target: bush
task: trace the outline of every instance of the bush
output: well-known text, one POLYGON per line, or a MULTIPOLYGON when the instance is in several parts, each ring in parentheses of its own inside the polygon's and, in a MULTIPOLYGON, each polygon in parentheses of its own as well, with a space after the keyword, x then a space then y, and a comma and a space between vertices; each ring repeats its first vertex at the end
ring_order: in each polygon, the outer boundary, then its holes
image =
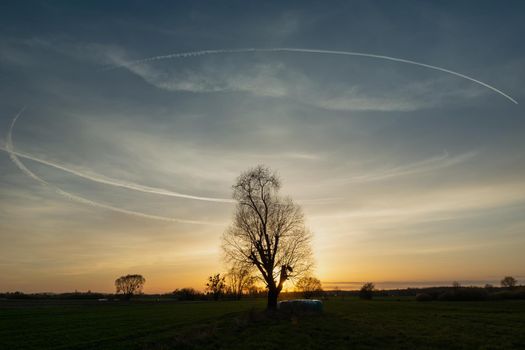
POLYGON ((438 300, 443 301, 481 301, 486 300, 490 297, 486 289, 475 287, 460 287, 458 288, 454 288, 453 290, 447 291, 439 295, 438 300))
POLYGON ((366 282, 361 288, 359 292, 359 297, 362 299, 367 300, 371 300, 373 296, 373 293, 375 286, 373 283, 369 282, 366 282))
POLYGON ((519 300, 525 300, 525 288, 520 288, 522 289, 512 290, 507 290, 496 292, 492 294, 491 295, 491 299, 500 300, 510 299, 519 300))
POLYGON ((178 300, 185 301, 189 301, 196 300, 199 296, 199 294, 195 289, 191 288, 183 288, 181 289, 176 289, 173 293, 173 294, 177 299, 178 300))
POLYGON ((433 298, 430 294, 424 293, 420 293, 416 294, 416 301, 422 302, 426 302, 434 300, 433 299, 433 298))

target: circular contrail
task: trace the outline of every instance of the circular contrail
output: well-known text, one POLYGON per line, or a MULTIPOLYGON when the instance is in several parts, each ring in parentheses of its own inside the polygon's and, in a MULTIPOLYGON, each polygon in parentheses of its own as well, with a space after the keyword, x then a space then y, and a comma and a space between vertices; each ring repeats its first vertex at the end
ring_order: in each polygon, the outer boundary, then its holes
MULTIPOLYGON (((210 197, 187 194, 166 189, 139 184, 96 174, 85 173, 64 165, 50 161, 28 154, 16 151, 13 143, 12 134, 12 130, 16 122, 21 115, 24 109, 22 109, 15 117, 12 122, 7 137, 8 142, 5 147, 0 146, 0 150, 7 152, 10 157, 21 170, 29 176, 40 182, 41 178, 36 179, 31 171, 27 172, 24 164, 20 162, 20 158, 26 159, 66 172, 84 179, 98 183, 140 192, 158 195, 203 201, 230 204, 237 203, 232 199, 217 197, 210 197)), ((315 199, 312 201, 323 201, 332 200, 335 198, 326 198, 322 199, 315 199)), ((305 199, 301 199, 297 201, 305 203, 313 200, 305 199)))
MULTIPOLYGON (((100 183, 148 193, 213 202, 232 203, 232 199, 199 196, 191 195, 172 191, 160 188, 151 187, 101 176, 86 174, 70 168, 26 154, 15 152, 12 140, 12 130, 17 120, 24 111, 25 106, 15 117, 11 123, 7 137, 6 147, 0 149, 8 152, 11 159, 19 169, 27 175, 43 185, 53 188, 59 194, 72 200, 85 204, 129 215, 164 221, 197 224, 214 224, 209 222, 188 220, 152 215, 120 208, 97 202, 67 192, 49 183, 32 172, 20 161, 19 157, 35 161, 92 181, 100 183)), ((461 73, 440 67, 405 59, 382 55, 358 52, 297 48, 242 48, 240 49, 221 49, 186 52, 155 56, 106 67, 102 70, 109 70, 162 60, 218 54, 260 52, 286 52, 309 53, 335 55, 356 56, 387 60, 419 66, 447 73, 473 82, 497 93, 513 103, 519 104, 514 98, 493 86, 461 73)))
POLYGON ((5 150, 13 162, 24 174, 40 183, 40 184, 53 189, 59 194, 71 200, 94 207, 100 208, 132 216, 156 220, 188 224, 220 225, 220 223, 216 223, 204 221, 190 220, 175 218, 154 215, 125 209, 97 202, 65 191, 58 187, 51 184, 34 173, 25 166, 19 159, 17 154, 14 150, 12 139, 12 132, 17 119, 21 116, 25 109, 24 106, 14 118, 11 123, 8 131, 5 150))
POLYGON ((39 158, 29 154, 19 152, 14 149, 14 147, 9 150, 5 147, 0 146, 0 150, 12 153, 18 157, 30 160, 71 174, 91 181, 99 183, 141 192, 160 195, 174 197, 204 201, 226 203, 234 203, 235 201, 231 199, 224 198, 197 196, 173 191, 166 189, 148 186, 99 175, 89 174, 67 167, 63 165, 39 158))
POLYGON ((386 60, 414 65, 446 73, 468 80, 491 90, 502 96, 514 104, 519 104, 513 97, 491 85, 464 74, 452 70, 424 63, 406 59, 374 54, 358 52, 316 49, 298 48, 288 48, 251 48, 229 49, 224 49, 206 50, 168 54, 149 57, 138 60, 123 63, 104 68, 104 70, 108 70, 162 60, 191 57, 207 55, 234 53, 267 52, 284 52, 307 53, 335 55, 354 56, 365 57, 386 60))

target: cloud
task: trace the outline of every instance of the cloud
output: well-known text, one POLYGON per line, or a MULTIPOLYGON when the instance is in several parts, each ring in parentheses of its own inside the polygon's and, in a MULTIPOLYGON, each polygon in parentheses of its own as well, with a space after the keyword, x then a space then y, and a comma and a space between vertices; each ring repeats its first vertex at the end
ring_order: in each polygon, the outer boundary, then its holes
POLYGON ((447 189, 429 189, 424 192, 415 192, 403 198, 393 199, 389 197, 387 204, 381 197, 373 199, 359 209, 334 211, 329 214, 317 215, 313 216, 311 220, 358 219, 362 219, 373 224, 369 219, 390 218, 407 222, 417 222, 419 218, 440 220, 440 214, 450 213, 456 216, 468 212, 472 212, 520 204, 525 201, 525 183, 518 182, 514 183, 468 186, 464 186, 457 188, 452 187, 447 189))
MULTIPOLYGON (((457 86, 448 79, 442 78, 433 79, 421 82, 412 82, 396 89, 370 91, 367 87, 342 81, 333 86, 327 86, 313 80, 297 69, 289 67, 282 63, 266 64, 257 64, 239 71, 232 70, 219 67, 207 66, 201 70, 189 69, 173 70, 150 63, 124 66, 132 73, 140 77, 149 84, 161 89, 177 92, 209 93, 218 92, 240 92, 249 93, 255 96, 278 98, 323 109, 337 111, 354 111, 409 112, 424 109, 428 109, 444 103, 456 103, 460 99, 472 99, 484 94, 483 90, 473 86, 466 88, 462 86, 457 86)), ((118 60, 119 64, 125 64, 125 60, 118 60)))
POLYGON ((441 155, 406 164, 387 168, 360 175, 352 176, 344 179, 333 181, 336 183, 351 183, 380 181, 402 176, 418 174, 430 172, 461 164, 475 157, 479 153, 472 151, 457 155, 451 156, 446 152, 441 155))
POLYGON ((104 209, 127 215, 143 218, 155 220, 188 224, 211 225, 222 225, 222 223, 214 223, 206 221, 180 219, 154 215, 113 206, 85 198, 63 190, 60 188, 51 184, 34 173, 25 166, 20 160, 17 154, 16 154, 12 140, 12 131, 17 120, 22 114, 25 109, 25 106, 13 119, 9 128, 5 149, 13 162, 24 174, 45 186, 53 189, 60 195, 73 201, 97 208, 104 209))
MULTIPOLYGON (((293 97, 304 102, 312 102, 311 98, 314 97, 313 104, 321 107, 338 110, 373 110, 384 111, 388 110, 401 111, 410 111, 422 108, 418 103, 407 103, 411 100, 400 99, 396 102, 396 96, 388 98, 376 96, 368 97, 355 95, 355 87, 345 89, 343 94, 335 97, 325 96, 319 103, 314 99, 317 94, 295 95, 288 93, 289 89, 282 89, 283 84, 275 78, 280 75, 271 75, 273 79, 268 80, 267 72, 260 76, 255 68, 255 78, 245 78, 241 75, 237 75, 231 80, 228 74, 225 79, 217 79, 196 71, 170 76, 154 68, 153 64, 166 60, 178 58, 190 58, 208 55, 246 53, 271 52, 285 52, 332 55, 355 56, 399 62, 435 70, 467 80, 491 90, 517 105, 516 100, 502 91, 488 84, 464 74, 440 67, 405 59, 382 55, 356 52, 293 48, 270 48, 266 49, 255 48, 229 49, 206 50, 149 57, 144 59, 133 61, 114 55, 110 55, 116 67, 122 67, 141 77, 146 81, 160 88, 176 91, 208 92, 227 91, 247 91, 265 96, 284 97, 293 97), (276 90, 274 85, 281 85, 276 90)), ((430 97, 434 95, 440 96, 450 95, 450 91, 445 90, 425 97, 423 107, 428 107, 428 101, 431 101, 431 107, 435 104, 430 97)), ((472 93, 461 93, 463 97, 472 95, 472 93)), ((282 72, 288 72, 291 68, 281 69, 282 72)), ((298 86, 297 82, 292 82, 292 86, 298 86)), ((323 89, 315 89, 315 91, 323 91, 323 89)), ((476 96, 480 93, 476 92, 476 96)))
POLYGON ((0 149, 18 157, 27 159, 55 168, 88 180, 99 183, 141 192, 161 195, 181 198, 198 200, 214 202, 231 203, 234 201, 233 200, 225 198, 204 197, 180 193, 161 188, 147 186, 112 178, 101 175, 85 172, 77 170, 72 167, 65 166, 57 163, 41 159, 31 155, 14 151, 13 149, 5 148, 0 147, 0 149))

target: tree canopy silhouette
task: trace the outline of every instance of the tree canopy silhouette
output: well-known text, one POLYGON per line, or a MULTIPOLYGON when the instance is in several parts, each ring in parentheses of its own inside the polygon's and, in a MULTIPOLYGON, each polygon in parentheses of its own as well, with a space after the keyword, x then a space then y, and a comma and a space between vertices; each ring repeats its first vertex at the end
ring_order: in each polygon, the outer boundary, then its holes
POLYGON ((237 202, 236 210, 233 223, 223 236, 223 249, 227 258, 231 261, 255 266, 268 291, 268 309, 275 309, 277 305, 277 299, 285 281, 303 274, 312 267, 312 256, 310 244, 311 234, 305 227, 303 214, 300 207, 289 198, 279 196, 280 182, 277 176, 266 167, 260 165, 241 174, 233 186, 233 197, 237 202))
POLYGON ((226 277, 228 292, 232 294, 237 300, 240 300, 242 296, 244 291, 248 290, 254 285, 255 279, 253 275, 253 265, 248 264, 234 263, 227 272, 226 277))
POLYGON ((308 299, 314 296, 318 295, 322 293, 322 285, 320 280, 315 277, 311 276, 305 276, 300 278, 296 284, 296 288, 301 292, 304 298, 308 299))
POLYGON ((122 276, 115 280, 116 294, 122 293, 128 300, 135 294, 142 292, 142 289, 145 282, 145 278, 142 275, 136 274, 131 275, 129 274, 125 276, 122 276))
POLYGON ((225 281, 225 277, 223 276, 221 277, 220 273, 216 274, 208 277, 208 281, 206 284, 206 289, 212 296, 216 302, 219 298, 224 292, 226 286, 225 281))
POLYGON ((517 281, 514 277, 510 276, 505 276, 500 282, 502 287, 505 288, 512 289, 517 286, 517 281))
POLYGON ((375 286, 372 282, 368 282, 364 284, 359 291, 359 297, 362 299, 370 300, 373 296, 373 292, 375 288, 375 286))

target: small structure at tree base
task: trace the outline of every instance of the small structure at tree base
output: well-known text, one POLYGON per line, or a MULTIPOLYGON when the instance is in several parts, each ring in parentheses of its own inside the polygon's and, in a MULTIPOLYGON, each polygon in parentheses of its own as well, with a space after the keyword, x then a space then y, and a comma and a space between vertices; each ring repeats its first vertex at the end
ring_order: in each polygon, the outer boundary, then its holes
POLYGON ((278 310, 284 312, 294 314, 302 314, 306 313, 317 314, 322 313, 323 309, 323 304, 321 300, 311 299, 295 299, 291 300, 286 300, 278 302, 278 310))

